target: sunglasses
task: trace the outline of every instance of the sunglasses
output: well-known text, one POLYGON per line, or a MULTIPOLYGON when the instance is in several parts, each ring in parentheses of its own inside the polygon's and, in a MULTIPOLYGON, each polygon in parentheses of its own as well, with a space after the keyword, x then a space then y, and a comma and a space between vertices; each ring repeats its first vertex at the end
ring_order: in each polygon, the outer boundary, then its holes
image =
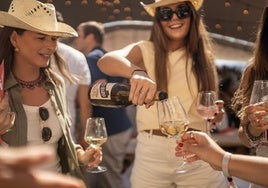
MULTIPOLYGON (((52 132, 50 128, 48 127, 43 127, 42 130, 42 139, 45 143, 46 142, 50 140, 52 136, 52 132)), ((44 122, 49 118, 49 114, 48 110, 44 107, 40 107, 39 110, 39 115, 42 121, 43 122, 44 122)))
POLYGON ((158 20, 163 21, 168 21, 172 19, 174 13, 175 14, 176 14, 179 19, 184 19, 190 17, 192 12, 190 6, 186 4, 180 4, 182 5, 178 5, 178 6, 174 12, 170 7, 159 8, 157 12, 157 16, 158 20))

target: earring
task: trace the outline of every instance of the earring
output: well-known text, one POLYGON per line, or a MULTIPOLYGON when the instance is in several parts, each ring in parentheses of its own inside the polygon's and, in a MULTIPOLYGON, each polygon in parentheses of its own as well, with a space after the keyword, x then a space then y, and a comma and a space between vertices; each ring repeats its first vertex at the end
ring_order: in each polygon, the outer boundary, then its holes
POLYGON ((14 50, 15 52, 19 52, 20 51, 19 48, 15 47, 14 46, 14 50))

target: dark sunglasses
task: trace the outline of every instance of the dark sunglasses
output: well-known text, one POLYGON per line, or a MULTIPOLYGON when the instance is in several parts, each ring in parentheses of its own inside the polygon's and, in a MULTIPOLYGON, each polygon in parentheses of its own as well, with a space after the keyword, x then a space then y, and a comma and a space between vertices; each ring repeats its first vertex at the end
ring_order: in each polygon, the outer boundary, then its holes
POLYGON ((179 19, 184 19, 190 17, 192 12, 190 6, 186 4, 179 4, 175 11, 168 7, 160 8, 159 8, 157 12, 157 19, 161 21, 168 21, 172 19, 174 13, 176 14, 179 19))
MULTIPOLYGON (((50 128, 48 127, 43 127, 42 130, 42 138, 44 142, 46 142, 50 140, 52 136, 52 132, 50 128)), ((41 119, 43 122, 47 120, 49 118, 49 114, 48 110, 44 107, 40 107, 39 110, 39 115, 41 119)))

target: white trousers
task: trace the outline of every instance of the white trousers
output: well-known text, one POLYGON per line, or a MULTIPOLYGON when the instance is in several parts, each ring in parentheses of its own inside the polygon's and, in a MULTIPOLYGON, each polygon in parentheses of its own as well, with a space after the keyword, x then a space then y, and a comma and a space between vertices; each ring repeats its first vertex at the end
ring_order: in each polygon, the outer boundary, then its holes
POLYGON ((195 161, 195 163, 199 163, 202 165, 196 169, 183 174, 178 174, 175 172, 180 165, 181 165, 183 161, 182 157, 176 157, 175 154, 176 138, 169 138, 161 136, 157 136, 144 132, 140 132, 137 137, 137 144, 135 154, 135 159, 131 177, 131 188, 227 188, 228 184, 227 180, 221 172, 213 170, 208 164, 202 161, 195 161))

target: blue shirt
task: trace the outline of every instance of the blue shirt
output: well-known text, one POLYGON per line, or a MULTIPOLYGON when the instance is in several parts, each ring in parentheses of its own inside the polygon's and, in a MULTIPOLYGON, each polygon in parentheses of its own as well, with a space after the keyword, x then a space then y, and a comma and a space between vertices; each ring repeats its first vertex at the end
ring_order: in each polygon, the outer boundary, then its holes
MULTIPOLYGON (((93 117, 104 117, 106 125, 108 135, 110 136, 124 131, 130 128, 131 126, 131 122, 128 116, 125 108, 111 108, 105 107, 93 106, 93 117)), ((90 70, 91 76, 91 83, 93 84, 96 80, 101 79, 106 79, 108 83, 109 82, 116 82, 123 83, 121 82, 126 82, 128 81, 124 78, 120 77, 111 77, 101 72, 97 65, 97 61, 106 53, 106 51, 100 47, 95 47, 86 57, 88 65, 90 70)))

